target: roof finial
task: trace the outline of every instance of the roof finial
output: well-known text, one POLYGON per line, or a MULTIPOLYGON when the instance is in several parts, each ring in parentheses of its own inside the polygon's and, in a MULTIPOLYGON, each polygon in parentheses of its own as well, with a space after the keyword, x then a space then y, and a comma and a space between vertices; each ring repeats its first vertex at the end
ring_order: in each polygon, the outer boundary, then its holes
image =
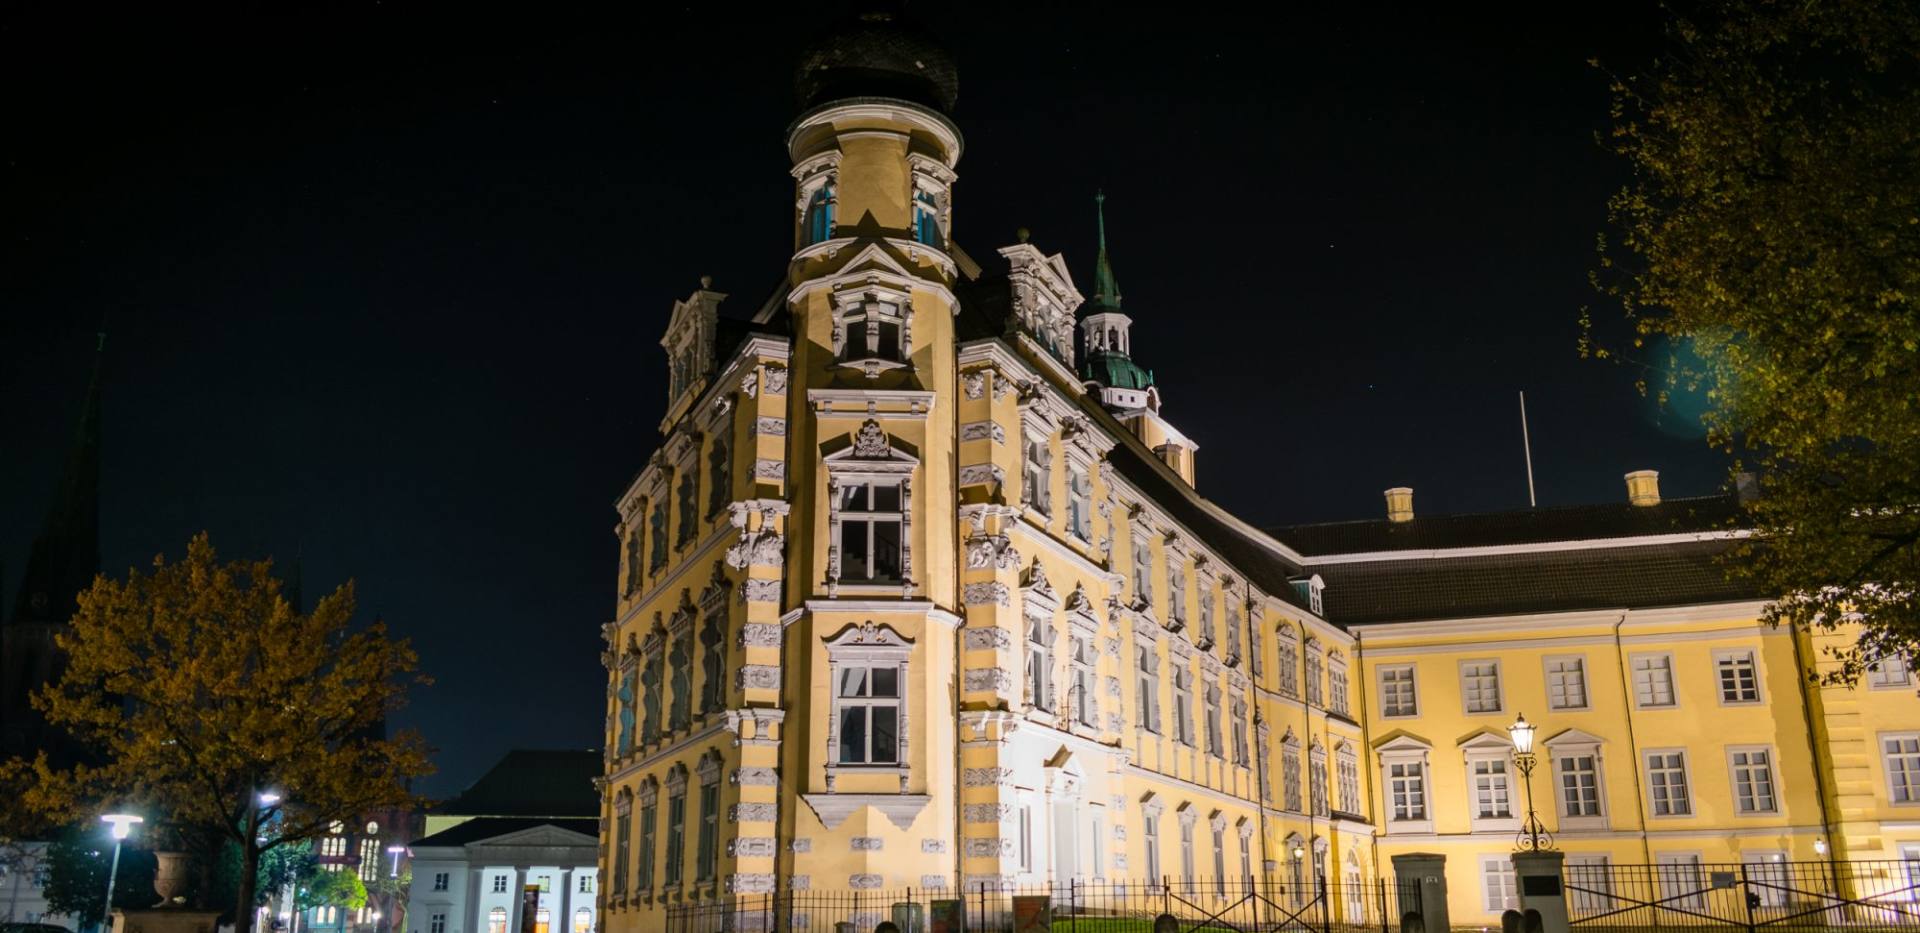
POLYGON ((1095 199, 1096 203, 1099 250, 1096 267, 1094 305, 1098 309, 1116 311, 1120 308, 1121 296, 1110 262, 1107 249, 1104 221, 1104 205, 1105 197, 1103 189, 1097 189, 1095 199))

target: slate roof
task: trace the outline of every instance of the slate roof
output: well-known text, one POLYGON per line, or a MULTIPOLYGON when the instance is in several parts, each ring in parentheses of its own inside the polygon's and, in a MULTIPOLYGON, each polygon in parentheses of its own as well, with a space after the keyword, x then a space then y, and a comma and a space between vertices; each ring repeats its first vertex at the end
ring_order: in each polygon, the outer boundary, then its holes
POLYGON ((1746 583, 1730 580, 1716 558, 1731 545, 1726 539, 1618 547, 1578 549, 1452 558, 1421 557, 1311 566, 1325 581, 1323 600, 1328 619, 1340 626, 1603 609, 1634 609, 1751 600, 1765 598, 1746 583))
POLYGON ((498 818, 479 818, 464 822, 435 834, 411 842, 409 847, 458 847, 542 826, 548 825, 596 838, 598 831, 598 819, 498 818))
POLYGON ((1400 524, 1383 519, 1269 528, 1269 533, 1306 557, 1369 552, 1476 547, 1685 533, 1726 529, 1737 524, 1742 509, 1735 494, 1665 500, 1656 506, 1635 506, 1625 502, 1463 515, 1419 516, 1400 524))
POLYGON ((592 780, 602 774, 603 760, 600 750, 520 750, 511 751, 497 764, 457 796, 431 809, 436 815, 503 817, 537 817, 546 822, 556 818, 597 818, 600 800, 592 780))

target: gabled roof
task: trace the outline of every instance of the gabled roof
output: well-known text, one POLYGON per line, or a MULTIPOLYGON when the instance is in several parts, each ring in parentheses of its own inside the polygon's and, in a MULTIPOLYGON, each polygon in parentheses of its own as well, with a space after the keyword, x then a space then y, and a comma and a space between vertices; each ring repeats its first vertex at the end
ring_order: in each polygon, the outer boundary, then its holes
POLYGON ((521 750, 510 751, 502 760, 456 797, 430 809, 436 815, 503 817, 574 818, 598 818, 600 799, 592 781, 602 774, 603 760, 600 750, 521 750))

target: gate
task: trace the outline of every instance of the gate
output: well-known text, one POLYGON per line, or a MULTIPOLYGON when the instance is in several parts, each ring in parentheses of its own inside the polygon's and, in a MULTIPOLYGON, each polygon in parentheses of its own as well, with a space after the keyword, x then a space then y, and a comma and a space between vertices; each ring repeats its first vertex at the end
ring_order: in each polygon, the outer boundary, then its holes
POLYGON ((1765 929, 1791 930, 1842 927, 1870 930, 1920 930, 1920 861, 1877 861, 1705 863, 1693 858, 1676 858, 1651 865, 1567 864, 1563 873, 1570 923, 1575 926, 1650 929, 1678 927, 1738 927, 1753 933, 1765 929))

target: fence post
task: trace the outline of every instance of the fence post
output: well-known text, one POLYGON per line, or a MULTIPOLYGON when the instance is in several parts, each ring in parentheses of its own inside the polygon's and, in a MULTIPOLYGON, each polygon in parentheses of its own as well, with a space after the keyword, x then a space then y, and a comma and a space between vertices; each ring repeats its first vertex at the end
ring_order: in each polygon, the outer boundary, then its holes
POLYGON ((1554 850, 1515 852, 1511 857, 1522 911, 1529 914, 1537 912, 1543 933, 1569 933, 1570 927, 1567 900, 1563 882, 1565 853, 1554 850))
POLYGON ((1391 915, 1388 906, 1387 884, 1385 877, 1376 878, 1380 919, 1381 933, 1391 933, 1389 925, 1391 915))
POLYGON ((1321 918, 1322 933, 1331 933, 1331 906, 1328 895, 1328 886, 1324 875, 1319 874, 1316 864, 1316 897, 1321 918))
POLYGON ((1423 929, 1430 931, 1445 931, 1451 929, 1446 871, 1446 855, 1434 853, 1403 853, 1391 856, 1397 883, 1403 896, 1410 889, 1417 893, 1418 911, 1423 929))

